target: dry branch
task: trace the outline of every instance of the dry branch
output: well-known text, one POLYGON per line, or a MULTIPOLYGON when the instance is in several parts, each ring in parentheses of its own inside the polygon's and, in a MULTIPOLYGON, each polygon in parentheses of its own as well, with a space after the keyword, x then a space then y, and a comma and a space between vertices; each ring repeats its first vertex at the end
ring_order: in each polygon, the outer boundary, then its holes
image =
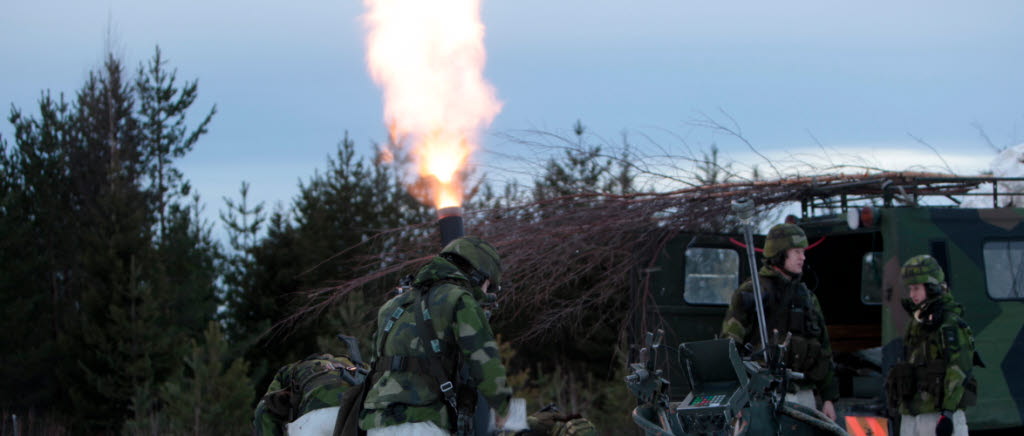
MULTIPOLYGON (((501 324, 515 326, 503 334, 515 342, 541 338, 558 331, 582 334, 594 330, 593 322, 626 325, 630 316, 646 314, 645 306, 650 299, 646 269, 653 264, 665 244, 679 233, 722 230, 733 199, 740 197, 752 197, 762 213, 786 203, 827 195, 879 193, 892 186, 908 187, 914 193, 950 194, 964 192, 965 186, 977 186, 979 178, 961 178, 946 174, 904 172, 783 178, 775 180, 729 183, 688 188, 664 193, 647 192, 622 195, 582 193, 497 209, 466 211, 467 234, 480 236, 497 247, 503 258, 505 273, 495 318, 501 324)), ((361 277, 308 292, 309 304, 289 320, 317 315, 349 293, 382 279, 412 272, 439 250, 436 224, 431 222, 383 231, 365 244, 388 240, 391 250, 361 259, 361 277)))

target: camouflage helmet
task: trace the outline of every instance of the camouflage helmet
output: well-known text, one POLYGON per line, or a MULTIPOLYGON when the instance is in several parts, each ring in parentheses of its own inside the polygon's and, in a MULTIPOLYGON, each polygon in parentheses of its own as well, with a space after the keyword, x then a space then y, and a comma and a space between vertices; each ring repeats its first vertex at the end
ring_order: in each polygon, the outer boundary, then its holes
POLYGON ((465 260, 476 271, 469 271, 472 280, 481 284, 486 280, 490 280, 492 289, 497 289, 500 285, 502 273, 500 258, 495 247, 479 238, 470 236, 464 236, 451 241, 441 252, 442 255, 455 255, 465 260))
POLYGON ((901 267, 901 275, 904 285, 919 284, 928 284, 941 285, 945 280, 944 272, 936 260, 931 255, 919 255, 911 258, 901 267))
POLYGON ((763 255, 767 258, 771 258, 792 248, 806 248, 808 245, 808 240, 803 230, 798 225, 787 223, 783 223, 772 227, 767 235, 763 249, 763 255))

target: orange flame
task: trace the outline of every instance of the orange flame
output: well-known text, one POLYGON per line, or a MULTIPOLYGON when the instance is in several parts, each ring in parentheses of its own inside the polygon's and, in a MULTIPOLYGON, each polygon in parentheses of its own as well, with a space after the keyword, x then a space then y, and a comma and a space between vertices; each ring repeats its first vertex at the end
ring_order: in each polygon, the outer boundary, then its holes
POLYGON ((433 202, 437 208, 461 205, 463 191, 460 174, 475 147, 480 133, 502 109, 494 89, 483 77, 485 54, 483 43, 484 27, 480 20, 480 0, 363 0, 368 10, 363 18, 368 28, 367 57, 371 75, 384 93, 384 116, 393 137, 411 139, 420 177, 432 186, 429 199, 421 198, 424 202, 433 202))

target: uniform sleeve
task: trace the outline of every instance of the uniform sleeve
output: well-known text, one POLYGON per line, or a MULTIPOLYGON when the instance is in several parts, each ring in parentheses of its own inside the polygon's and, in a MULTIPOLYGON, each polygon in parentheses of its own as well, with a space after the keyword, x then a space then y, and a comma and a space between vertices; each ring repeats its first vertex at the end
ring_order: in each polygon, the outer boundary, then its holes
POLYGON ((837 381, 835 378, 835 367, 833 363, 832 356, 833 356, 827 327, 821 306, 815 295, 811 294, 811 299, 818 318, 821 332, 818 339, 821 344, 821 358, 829 360, 825 376, 816 386, 816 390, 823 400, 834 401, 839 398, 839 391, 837 381))
POLYGON ((273 393, 280 391, 285 388, 287 383, 286 378, 291 365, 286 365, 279 370, 268 387, 266 393, 261 399, 256 408, 254 413, 253 432, 254 436, 283 436, 284 421, 288 416, 282 416, 269 409, 268 401, 273 393))
POLYGON ((750 288, 750 283, 748 282, 732 293, 731 301, 722 325, 722 329, 720 337, 733 339, 741 350, 746 341, 746 337, 751 325, 750 320, 750 315, 744 306, 742 294, 746 288, 750 288))
POLYGON ((943 400, 941 406, 943 410, 956 411, 964 393, 964 383, 967 377, 966 371, 971 369, 973 353, 970 343, 970 339, 965 329, 959 327, 956 322, 946 322, 942 327, 941 332, 945 357, 947 364, 943 400))
POLYGON ((467 365, 470 377, 477 390, 485 397, 489 405, 501 416, 507 415, 508 403, 513 390, 507 385, 506 370, 500 359, 497 342, 482 309, 473 297, 468 294, 461 296, 456 306, 455 323, 455 335, 464 360, 467 365))

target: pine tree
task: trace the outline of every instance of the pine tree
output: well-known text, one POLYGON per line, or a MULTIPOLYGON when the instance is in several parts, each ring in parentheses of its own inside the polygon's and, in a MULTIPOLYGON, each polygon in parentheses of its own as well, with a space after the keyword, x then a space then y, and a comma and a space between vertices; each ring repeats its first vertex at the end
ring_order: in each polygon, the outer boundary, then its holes
POLYGON ((71 149, 71 185, 81 226, 79 237, 81 254, 74 266, 77 316, 69 318, 63 342, 79 358, 77 367, 63 368, 61 375, 71 395, 74 415, 89 428, 95 430, 115 430, 128 413, 127 405, 136 387, 154 381, 154 360, 169 358, 173 339, 161 329, 170 323, 160 315, 164 296, 159 293, 160 278, 155 276, 156 253, 152 246, 154 201, 141 182, 145 169, 138 121, 134 116, 134 100, 131 85, 122 78, 123 68, 120 60, 109 55, 100 73, 92 73, 84 88, 78 94, 76 119, 84 140, 71 149))
POLYGON ((166 332, 185 337, 197 337, 201 335, 208 321, 215 318, 220 299, 218 295, 220 291, 217 282, 222 272, 222 251, 220 245, 211 237, 212 225, 201 218, 202 206, 199 195, 194 192, 189 203, 172 202, 167 210, 165 232, 158 244, 159 265, 161 269, 159 276, 165 278, 161 288, 169 298, 163 310, 165 316, 175 320, 173 325, 166 327, 166 332))
POLYGON ((588 192, 592 193, 611 192, 612 188, 616 183, 611 172, 612 168, 612 160, 602 156, 602 146, 585 142, 586 127, 578 120, 572 129, 577 142, 566 149, 560 159, 550 158, 545 167, 545 171, 534 183, 533 196, 535 200, 542 200, 561 196, 588 192))
POLYGON ((63 402, 63 390, 53 374, 51 362, 67 361, 67 357, 57 345, 57 338, 63 327, 59 320, 66 316, 71 296, 71 263, 76 255, 76 248, 72 241, 77 229, 71 204, 67 166, 69 145, 79 141, 70 106, 62 96, 54 100, 49 92, 44 92, 39 101, 39 118, 27 117, 17 108, 12 108, 9 120, 14 127, 14 147, 9 149, 6 141, 0 137, 0 235, 0 298, 0 325, 5 333, 0 338, 0 404, 0 409, 22 411, 35 408, 48 409, 63 402))
MULTIPOLYGON (((201 344, 192 339, 189 353, 185 357, 179 370, 159 388, 159 398, 163 406, 161 413, 138 416, 127 422, 123 431, 127 434, 212 435, 243 435, 251 433, 250 426, 246 425, 251 419, 251 399, 256 395, 248 375, 249 363, 240 357, 234 357, 226 338, 217 322, 210 321, 201 344)), ((147 397, 141 396, 136 398, 136 407, 146 402, 147 397)))
MULTIPOLYGON (((364 344, 368 342, 376 309, 397 279, 381 281, 380 287, 363 289, 314 319, 306 319, 280 330, 267 331, 269 326, 286 318, 309 301, 301 297, 301 292, 330 285, 334 282, 368 273, 363 267, 368 255, 381 253, 394 246, 395 241, 379 240, 351 249, 382 229, 394 228, 431 219, 432 211, 418 203, 403 186, 399 172, 391 165, 378 160, 371 164, 356 155, 354 143, 346 135, 339 144, 337 152, 328 159, 326 171, 315 174, 302 184, 290 212, 276 211, 268 218, 265 236, 248 251, 252 256, 245 290, 229 300, 230 317, 234 323, 230 334, 240 339, 260 337, 260 343, 245 354, 255 369, 252 375, 260 387, 266 386, 273 374, 265 368, 276 368, 316 351, 343 352, 334 336, 340 332, 361 337, 364 344)), ((238 203, 234 203, 235 217, 243 216, 238 203)), ((228 226, 244 230, 244 225, 239 222, 228 226)))
POLYGON ((153 57, 146 65, 139 65, 135 86, 139 99, 140 132, 145 152, 146 171, 151 183, 150 190, 157 202, 156 209, 160 238, 166 231, 167 208, 177 196, 188 196, 190 189, 181 172, 173 166, 173 159, 182 157, 190 152, 201 135, 205 134, 217 107, 212 107, 203 120, 190 132, 185 123, 187 112, 198 96, 198 79, 187 82, 180 88, 176 86, 177 70, 166 71, 166 62, 158 46, 153 57))
MULTIPOLYGON (((156 131, 174 132, 182 126, 172 121, 185 112, 194 98, 194 83, 189 85, 188 98, 178 100, 173 78, 147 80, 144 71, 136 81, 125 80, 121 60, 109 54, 99 70, 92 72, 72 102, 51 98, 47 91, 39 101, 39 117, 27 116, 14 107, 9 119, 15 128, 13 149, 0 137, 0 228, 6 236, 0 243, 0 308, 4 330, 0 368, 0 405, 9 410, 41 409, 44 414, 63 413, 75 417, 74 432, 115 432, 128 414, 132 398, 163 381, 177 364, 176 356, 189 337, 198 335, 216 311, 217 247, 210 237, 209 227, 198 220, 198 198, 191 203, 174 200, 188 191, 185 179, 175 176, 170 160, 188 151, 206 125, 180 140, 156 131), (138 101, 166 102, 173 108, 142 113, 138 101), (161 183, 152 162, 162 159, 166 171, 161 183), (161 83, 142 93, 141 84, 161 83), (176 192, 159 187, 176 187, 176 192)), ((162 66, 158 53, 153 63, 162 66)))
MULTIPOLYGON (((227 228, 230 250, 225 257, 223 272, 223 299, 226 309, 221 317, 226 328, 227 336, 235 348, 236 353, 245 353, 250 352, 262 333, 271 327, 273 301, 255 293, 255 278, 257 274, 254 252, 258 244, 262 228, 267 219, 262 202, 251 205, 249 199, 250 183, 243 181, 239 191, 239 200, 223 197, 227 209, 219 213, 221 221, 227 228)), ((266 370, 265 365, 256 367, 255 377, 260 378, 266 370)), ((278 217, 277 223, 283 221, 278 217)))

